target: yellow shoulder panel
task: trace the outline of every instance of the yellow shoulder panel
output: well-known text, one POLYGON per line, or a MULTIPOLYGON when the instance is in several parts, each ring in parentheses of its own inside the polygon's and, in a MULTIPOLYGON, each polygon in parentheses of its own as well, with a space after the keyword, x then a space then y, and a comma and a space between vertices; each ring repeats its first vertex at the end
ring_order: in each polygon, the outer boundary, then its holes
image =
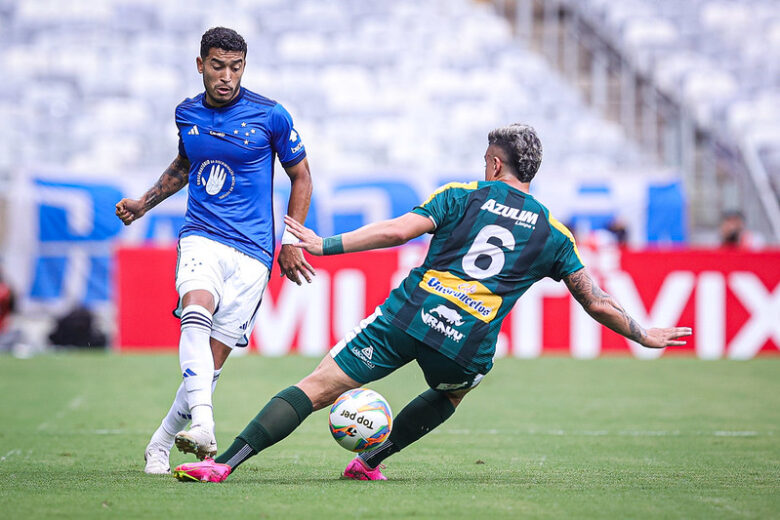
POLYGON ((552 226, 569 238, 573 245, 574 251, 578 258, 581 263, 585 265, 581 258, 573 235, 569 229, 549 213, 549 221, 552 226))
POLYGON ((468 183, 456 182, 452 182, 440 187, 436 191, 432 193, 426 201, 421 204, 421 206, 425 206, 427 204, 437 195, 449 189, 456 188, 461 188, 469 190, 477 189, 478 185, 478 181, 473 181, 468 183))

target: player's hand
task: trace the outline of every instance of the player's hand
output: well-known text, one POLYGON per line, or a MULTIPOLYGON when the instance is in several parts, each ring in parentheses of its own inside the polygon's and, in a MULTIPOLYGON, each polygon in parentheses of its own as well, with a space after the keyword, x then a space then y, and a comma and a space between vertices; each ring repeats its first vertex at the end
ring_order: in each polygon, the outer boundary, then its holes
POLYGON ((311 254, 318 256, 323 256, 323 239, 315 233, 287 215, 284 218, 288 230, 301 241, 296 244, 290 244, 295 247, 304 249, 311 254))
POLYGON ((679 338, 692 335, 692 329, 688 327, 673 327, 671 328, 655 328, 647 329, 645 335, 642 339, 641 344, 646 347, 651 348, 662 348, 670 346, 678 346, 685 345, 686 341, 677 340, 679 338))
POLYGON ((141 201, 132 199, 125 198, 116 204, 116 209, 115 213, 120 220, 126 225, 127 225, 140 218, 146 213, 146 209, 141 201))
POLYGON ((281 246, 281 248, 278 259, 278 263, 280 267, 282 276, 287 276, 287 278, 298 285, 302 285, 301 276, 310 284, 313 278, 316 274, 313 268, 305 259, 302 250, 291 244, 286 244, 281 246))

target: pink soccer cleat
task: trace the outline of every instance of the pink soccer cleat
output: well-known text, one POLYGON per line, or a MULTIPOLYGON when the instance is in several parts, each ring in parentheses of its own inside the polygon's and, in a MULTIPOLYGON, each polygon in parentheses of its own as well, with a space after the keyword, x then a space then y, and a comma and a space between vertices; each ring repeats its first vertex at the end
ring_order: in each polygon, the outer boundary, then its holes
POLYGON ((183 464, 176 467, 173 472, 173 476, 179 480, 186 481, 213 482, 219 483, 225 480, 231 472, 231 467, 226 464, 216 463, 213 459, 207 458, 201 462, 183 464))
POLYGON ((359 480, 388 480, 382 473, 380 470, 386 466, 380 464, 380 465, 373 469, 367 466, 363 460, 358 455, 349 463, 344 471, 343 476, 350 479, 359 480))

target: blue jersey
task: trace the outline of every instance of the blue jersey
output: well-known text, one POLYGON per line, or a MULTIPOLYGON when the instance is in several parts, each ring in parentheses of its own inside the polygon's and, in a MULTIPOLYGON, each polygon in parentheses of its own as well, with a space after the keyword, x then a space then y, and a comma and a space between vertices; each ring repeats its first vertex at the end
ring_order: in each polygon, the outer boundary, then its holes
POLYGON ((277 102, 242 88, 235 99, 225 106, 215 108, 206 105, 205 92, 184 101, 176 107, 176 123, 179 130, 179 154, 190 161, 188 200, 185 222, 178 237, 200 235, 227 245, 263 262, 271 270, 275 245, 273 210, 273 174, 275 153, 284 167, 290 167, 304 159, 306 152, 289 113, 277 102))

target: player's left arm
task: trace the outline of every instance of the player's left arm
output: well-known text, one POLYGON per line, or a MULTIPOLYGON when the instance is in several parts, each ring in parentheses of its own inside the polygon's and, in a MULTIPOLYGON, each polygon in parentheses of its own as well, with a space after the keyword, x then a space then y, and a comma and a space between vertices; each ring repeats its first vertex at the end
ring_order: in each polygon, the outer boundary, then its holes
POLYGON ((416 213, 410 212, 396 218, 369 224, 355 230, 342 234, 324 238, 289 217, 284 218, 288 228, 301 242, 295 245, 314 255, 324 255, 354 252, 398 246, 420 236, 425 233, 433 231, 435 226, 431 219, 416 213))
MULTIPOLYGON (((284 168, 291 181, 291 190, 288 205, 288 214, 286 218, 290 217, 299 222, 304 222, 308 212, 313 188, 308 160, 304 157, 301 161, 292 166, 284 168)), ((283 236, 282 244, 278 259, 282 277, 285 276, 296 284, 301 285, 301 277, 311 284, 311 276, 315 275, 314 269, 305 259, 301 250, 293 245, 284 243, 288 240, 283 236)))
POLYGON ((628 314, 618 301, 601 289, 591 276, 587 269, 584 267, 562 278, 572 295, 595 320, 614 331, 648 348, 663 348, 669 346, 678 346, 687 343, 676 339, 692 334, 692 329, 687 327, 654 328, 645 329, 628 314))

